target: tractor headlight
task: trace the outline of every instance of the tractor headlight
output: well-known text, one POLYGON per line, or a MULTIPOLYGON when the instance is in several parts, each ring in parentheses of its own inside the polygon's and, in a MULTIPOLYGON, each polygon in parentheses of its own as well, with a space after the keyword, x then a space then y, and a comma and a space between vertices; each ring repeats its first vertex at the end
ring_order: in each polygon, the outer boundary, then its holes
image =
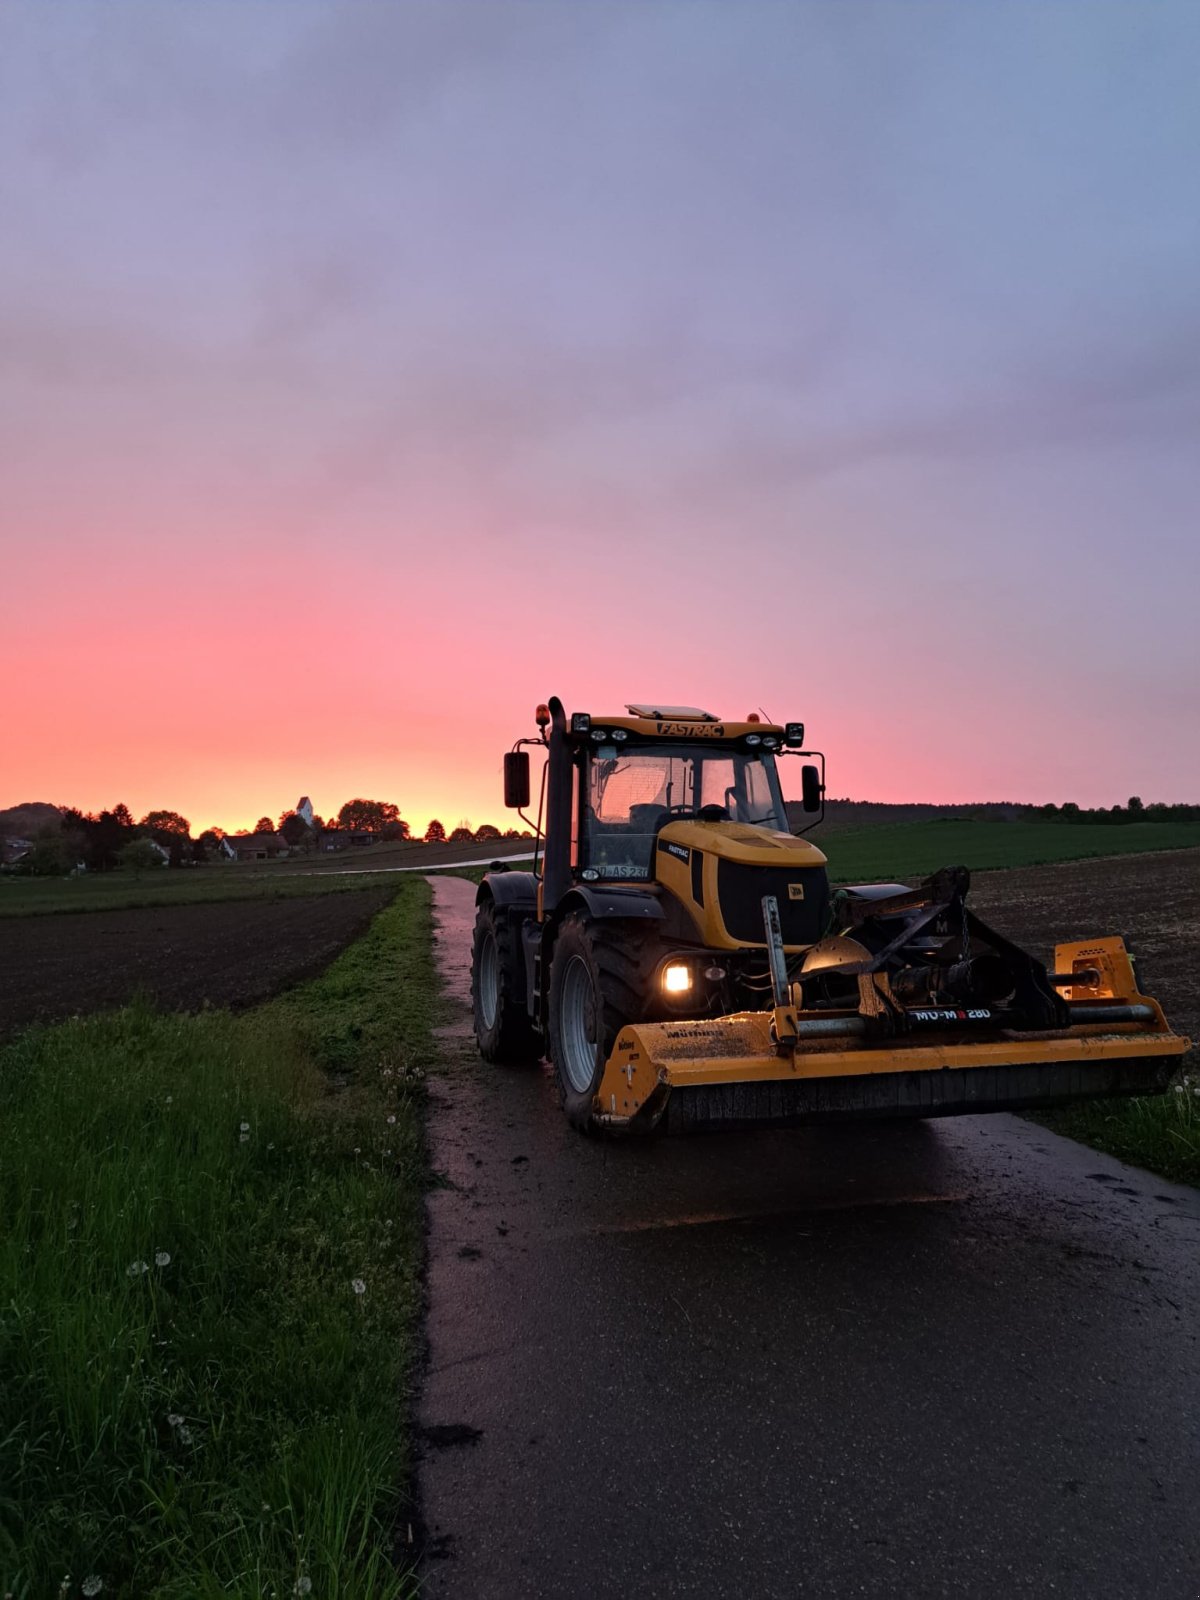
POLYGON ((773 736, 765 736, 762 741, 763 748, 773 750, 778 747, 778 740, 773 736))
POLYGON ((691 967, 684 963, 670 963, 663 969, 662 980, 664 992, 669 995, 677 997, 689 992, 693 982, 691 967))
POLYGON ((593 742, 600 743, 604 742, 606 735, 603 729, 591 729, 590 736, 593 742))
POLYGON ((762 742, 762 736, 757 734, 748 734, 745 738, 745 742, 747 746, 759 746, 762 742))
POLYGON ((616 742, 625 742, 628 738, 628 734, 627 730, 620 728, 612 730, 612 739, 616 742))

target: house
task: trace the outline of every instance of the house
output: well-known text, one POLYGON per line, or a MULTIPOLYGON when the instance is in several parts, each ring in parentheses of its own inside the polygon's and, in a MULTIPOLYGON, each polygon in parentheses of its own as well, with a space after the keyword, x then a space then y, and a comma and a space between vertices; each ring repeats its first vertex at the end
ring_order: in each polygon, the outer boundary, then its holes
POLYGON ((323 852, 330 852, 355 847, 369 847, 378 841, 379 835, 368 830, 356 830, 340 828, 323 830, 318 837, 318 849, 323 852))
POLYGON ((8 867, 15 866, 28 856, 33 848, 33 842, 27 839, 16 837, 7 837, 0 840, 0 865, 8 867))
POLYGON ((275 832, 262 832, 228 837, 227 841, 235 853, 237 861, 251 861, 268 860, 287 855, 289 851, 287 844, 281 835, 275 832))

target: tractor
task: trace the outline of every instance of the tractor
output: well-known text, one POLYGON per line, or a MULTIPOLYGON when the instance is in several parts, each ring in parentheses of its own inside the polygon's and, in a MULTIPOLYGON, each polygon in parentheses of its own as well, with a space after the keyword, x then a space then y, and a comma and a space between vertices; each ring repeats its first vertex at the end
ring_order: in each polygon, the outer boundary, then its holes
POLYGON ((967 905, 970 875, 961 865, 941 869, 916 887, 887 883, 831 888, 825 854, 803 835, 824 816, 825 764, 799 722, 727 721, 699 709, 647 703, 627 705, 624 715, 571 714, 555 697, 536 709, 537 738, 519 739, 504 759, 505 802, 537 830, 532 872, 495 863, 478 888, 472 960, 474 1029, 482 1057, 490 1063, 551 1062, 568 1121, 583 1132, 679 1131, 861 1119, 905 1119, 1044 1107, 1091 1097, 1163 1093, 1190 1041, 1172 1032, 1157 1001, 1139 991, 1131 956, 1119 936, 1061 943, 1049 968, 977 918, 967 905), (790 828, 778 765, 799 758, 802 830, 790 828), (537 819, 531 817, 530 745, 544 754, 537 819))

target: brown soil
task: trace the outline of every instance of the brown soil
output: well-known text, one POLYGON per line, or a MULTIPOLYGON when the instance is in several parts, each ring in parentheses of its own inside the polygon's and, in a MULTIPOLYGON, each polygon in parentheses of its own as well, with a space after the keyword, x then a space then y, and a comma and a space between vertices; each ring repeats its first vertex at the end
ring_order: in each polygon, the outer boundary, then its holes
POLYGON ((1041 958, 1050 960, 1055 942, 1107 934, 1121 934, 1135 953, 1140 986, 1162 1004, 1173 1029, 1200 1042, 1200 983, 1196 982, 1200 947, 1200 849, 1127 856, 983 873, 973 879, 969 903, 979 916, 1041 958))
POLYGON ((121 1004, 141 993, 167 1009, 194 1010, 206 1005, 241 1007, 258 1002, 290 983, 321 971, 395 894, 394 886, 317 897, 186 905, 0 920, 0 1038, 35 1022, 52 1021, 121 1004))

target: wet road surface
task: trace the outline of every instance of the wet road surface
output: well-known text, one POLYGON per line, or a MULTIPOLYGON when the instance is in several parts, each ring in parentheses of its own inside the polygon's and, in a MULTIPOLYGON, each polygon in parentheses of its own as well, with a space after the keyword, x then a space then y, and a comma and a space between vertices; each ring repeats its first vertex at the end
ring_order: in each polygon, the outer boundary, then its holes
MULTIPOLYGON (((903 1128, 796 1130, 657 1141, 591 1142, 565 1126, 547 1069, 488 1069, 475 1054, 466 1011, 445 1033, 447 1068, 431 1084, 431 1161, 448 1184, 430 1197, 429 1364, 420 1411, 428 1596, 1020 1597, 1200 1597, 1200 1197, 1011 1117, 950 1119, 903 1128)), ((440 962, 450 993, 466 1002, 474 884, 433 879, 440 962)))

